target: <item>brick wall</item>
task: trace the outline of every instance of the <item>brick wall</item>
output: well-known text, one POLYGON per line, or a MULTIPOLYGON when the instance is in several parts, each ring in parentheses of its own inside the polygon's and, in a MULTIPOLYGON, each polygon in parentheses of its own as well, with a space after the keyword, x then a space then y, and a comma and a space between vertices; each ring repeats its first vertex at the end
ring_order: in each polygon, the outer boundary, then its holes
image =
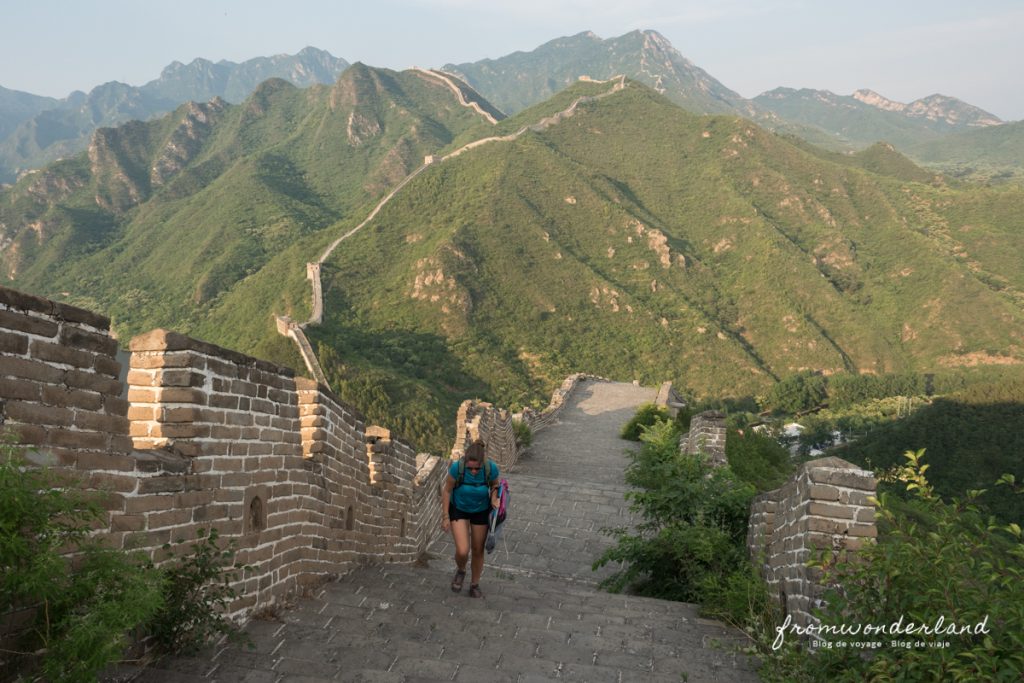
POLYGON ((719 466, 727 464, 725 449, 727 429, 725 423, 725 414, 715 411, 705 411, 692 417, 689 432, 680 438, 680 449, 683 453, 692 454, 703 453, 712 465, 719 466))
POLYGON ((655 401, 655 405, 665 408, 673 419, 676 417, 680 408, 686 406, 686 400, 676 392, 671 381, 665 381, 659 388, 655 401))
POLYGON ((254 567, 239 587, 243 595, 231 608, 236 613, 270 604, 285 594, 366 561, 412 561, 420 554, 439 531, 439 490, 443 469, 439 458, 420 454, 385 428, 366 425, 363 417, 324 387, 285 368, 160 329, 133 339, 126 402, 122 396, 115 342, 109 335, 109 320, 85 311, 0 287, 0 414, 22 444, 38 448, 36 459, 76 470, 86 488, 101 490, 110 517, 106 537, 113 546, 146 549, 159 561, 165 558, 162 544, 212 526, 239 544, 238 560, 254 567))
POLYGON ((457 414, 456 425, 456 439, 450 455, 452 459, 462 458, 468 440, 480 439, 487 445, 487 457, 496 461, 501 469, 505 470, 515 464, 523 450, 516 445, 512 420, 524 421, 534 433, 553 424, 568 397, 579 384, 589 381, 608 381, 602 378, 580 373, 568 376, 559 387, 555 389, 548 406, 541 411, 528 408, 514 415, 503 409, 496 408, 490 403, 468 400, 463 402, 457 414))
POLYGON ((822 551, 846 550, 854 553, 877 536, 874 504, 869 500, 875 493, 876 481, 871 473, 839 458, 829 457, 805 463, 787 483, 778 489, 759 495, 752 503, 747 543, 752 558, 759 567, 771 591, 778 596, 786 613, 792 615, 794 623, 804 626, 814 621, 811 611, 824 592, 820 571, 805 565, 822 551))
POLYGON ((86 311, 0 287, 0 419, 12 424, 22 442, 45 446, 55 465, 117 472, 130 467, 124 455, 132 449, 126 417, 127 403, 120 398, 121 386, 118 380, 120 365, 115 358, 117 344, 109 335, 109 319, 86 311))

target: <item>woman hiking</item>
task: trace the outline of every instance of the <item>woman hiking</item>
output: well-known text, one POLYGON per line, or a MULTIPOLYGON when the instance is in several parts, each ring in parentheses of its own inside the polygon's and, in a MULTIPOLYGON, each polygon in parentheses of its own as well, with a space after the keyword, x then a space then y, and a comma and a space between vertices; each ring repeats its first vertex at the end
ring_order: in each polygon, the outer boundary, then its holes
POLYGON ((485 444, 478 439, 468 446, 462 459, 451 463, 442 493, 442 529, 447 532, 450 528, 455 546, 455 561, 457 569, 451 583, 452 592, 461 592, 466 574, 466 566, 472 548, 470 589, 469 596, 473 598, 483 597, 479 584, 484 562, 485 541, 488 533, 491 507, 498 507, 499 470, 497 464, 485 457, 485 444))

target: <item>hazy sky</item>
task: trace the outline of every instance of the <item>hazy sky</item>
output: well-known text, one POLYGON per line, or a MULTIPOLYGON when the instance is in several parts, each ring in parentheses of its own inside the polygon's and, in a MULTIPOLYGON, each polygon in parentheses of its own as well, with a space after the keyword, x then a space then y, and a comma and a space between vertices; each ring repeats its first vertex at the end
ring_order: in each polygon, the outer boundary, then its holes
POLYGON ((865 87, 904 102, 937 92, 961 98, 1007 120, 1024 119, 1024 3, 1019 0, 858 0, 850 3, 825 0, 361 0, 357 2, 304 0, 173 0, 0 0, 0 86, 59 98, 113 79, 138 86, 157 77, 165 64, 199 57, 240 61, 256 56, 295 52, 310 44, 349 60, 398 69, 498 57, 517 50, 530 50, 553 38, 591 30, 606 39, 636 29, 656 29, 685 56, 741 95, 751 97, 778 86, 820 88, 843 94, 865 87))

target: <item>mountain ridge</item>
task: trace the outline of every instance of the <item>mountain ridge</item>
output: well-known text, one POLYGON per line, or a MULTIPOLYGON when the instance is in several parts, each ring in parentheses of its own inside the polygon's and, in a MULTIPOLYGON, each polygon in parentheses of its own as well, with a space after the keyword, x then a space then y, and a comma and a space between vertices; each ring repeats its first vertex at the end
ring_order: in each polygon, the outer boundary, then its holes
POLYGON ((936 94, 907 103, 896 102, 867 89, 858 90, 851 95, 839 95, 830 91, 805 88, 799 89, 780 87, 760 94, 752 100, 762 108, 772 112, 786 121, 822 129, 837 141, 859 148, 864 148, 882 140, 902 148, 940 138, 957 131, 1000 125, 1002 121, 988 112, 955 98, 936 94))
POLYGON ((545 128, 531 127, 599 88, 585 81, 495 125, 461 104, 448 87, 423 73, 375 69, 356 63, 333 85, 300 90, 280 80, 267 81, 242 104, 207 110, 184 107, 164 119, 122 126, 99 135, 96 155, 81 154, 24 178, 0 196, 2 261, 16 286, 110 314, 123 335, 162 325, 294 367, 303 366, 291 342, 277 335, 270 312, 305 321, 311 309, 305 265, 359 221, 428 155, 445 155, 484 137, 526 132, 505 144, 478 145, 417 175, 373 220, 322 263, 324 325, 307 330, 329 383, 369 415, 404 412, 405 432, 426 444, 445 437, 443 426, 460 399, 482 395, 506 405, 526 405, 572 370, 652 382, 672 379, 695 395, 762 391, 778 378, 801 369, 878 372, 973 363, 1022 362, 1024 268, 1012 255, 1024 248, 1018 190, 954 187, 915 167, 889 146, 860 155, 831 155, 772 133, 743 118, 691 114, 634 80, 613 97, 578 104, 573 116, 545 128), (165 172, 156 161, 178 148, 165 172))
POLYGON ((187 101, 205 102, 217 97, 230 101, 244 99, 260 82, 272 77, 283 77, 305 86, 321 83, 333 83, 349 63, 324 51, 308 47, 293 56, 258 57, 239 63, 222 60, 216 63, 203 59, 196 59, 186 65, 176 61, 164 68, 160 76, 141 86, 133 86, 113 81, 96 86, 87 93, 76 91, 53 106, 19 122, 8 134, 0 138, 0 183, 14 181, 19 171, 40 167, 49 162, 85 149, 93 131, 101 127, 115 125, 131 120, 143 120, 172 111, 187 101))

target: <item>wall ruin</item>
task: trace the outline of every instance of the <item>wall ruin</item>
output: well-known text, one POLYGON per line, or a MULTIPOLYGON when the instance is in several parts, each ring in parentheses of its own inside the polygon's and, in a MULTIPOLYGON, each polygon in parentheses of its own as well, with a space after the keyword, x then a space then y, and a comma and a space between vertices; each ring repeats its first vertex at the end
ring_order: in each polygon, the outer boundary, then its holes
POLYGON ((792 616, 793 623, 802 626, 817 622, 811 611, 822 598, 827 587, 822 584, 821 569, 806 566, 822 552, 857 551, 877 536, 873 498, 877 486, 873 474, 839 458, 827 457, 804 463, 793 477, 781 487, 757 496, 752 503, 747 543, 750 554, 772 592, 778 596, 784 613, 792 616))

